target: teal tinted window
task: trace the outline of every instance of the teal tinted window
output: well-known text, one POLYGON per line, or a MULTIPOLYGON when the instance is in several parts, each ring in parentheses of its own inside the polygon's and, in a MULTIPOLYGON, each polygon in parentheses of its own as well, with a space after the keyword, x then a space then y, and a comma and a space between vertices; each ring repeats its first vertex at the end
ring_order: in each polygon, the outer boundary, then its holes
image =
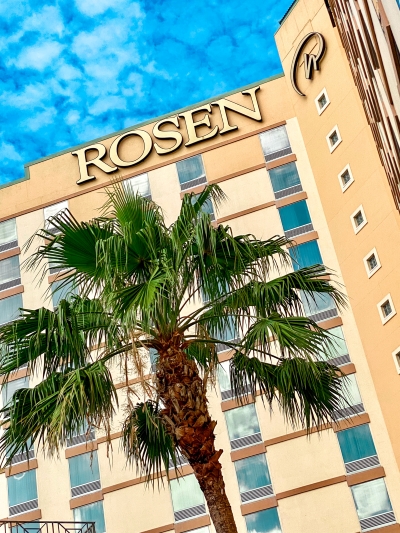
POLYGON ((240 493, 246 492, 255 489, 266 486, 271 484, 271 481, 267 464, 266 458, 264 454, 254 456, 237 461, 234 462, 240 493))
POLYGON ((9 381, 2 389, 2 400, 3 406, 7 405, 10 401, 16 391, 20 389, 29 387, 29 377, 25 377, 15 380, 9 381))
POLYGON ((256 433, 260 433, 260 429, 256 410, 254 404, 249 404, 242 407, 236 408, 225 412, 225 416, 229 435, 231 441, 235 439, 255 434, 256 433))
POLYGON ((20 256, 16 255, 0 261, 0 284, 5 283, 20 278, 20 272, 19 257, 20 256))
POLYGON ((330 358, 333 358, 345 355, 349 353, 342 328, 341 326, 337 326, 337 327, 329 329, 328 331, 332 336, 331 338, 332 342, 332 346, 329 347, 328 350, 330 358))
POLYGON ((337 435, 339 442, 344 462, 346 463, 369 457, 376 454, 376 451, 368 423, 360 426, 347 429, 343 431, 337 432, 337 435))
POLYGON ((295 271, 301 268, 311 266, 318 264, 322 264, 322 259, 317 241, 313 240, 303 244, 289 248, 289 252, 292 259, 293 267, 295 271))
POLYGON ((281 527, 276 507, 255 513, 250 514, 245 516, 247 531, 249 533, 281 533, 281 527))
MULTIPOLYGON (((207 214, 209 214, 212 220, 214 220, 215 217, 213 205, 211 199, 209 199, 203 204, 202 209, 202 211, 207 214)), ((196 202, 199 195, 198 194, 192 196, 191 199, 192 204, 194 204, 196 202)))
POLYGON ((180 183, 182 184, 187 182, 192 181, 205 176, 204 168, 201 156, 199 155, 177 162, 176 165, 177 169, 180 183))
POLYGON ((106 530, 105 525, 103 505, 103 501, 99 501, 94 503, 80 507, 74 509, 74 522, 95 522, 96 533, 105 533, 106 530))
POLYGON ((269 170, 269 174, 274 192, 278 192, 285 189, 301 184, 296 165, 294 162, 292 162, 285 165, 280 166, 273 169, 269 170))
POLYGON ((37 499, 36 470, 33 469, 28 471, 10 476, 7 479, 8 493, 9 507, 13 506, 33 500, 37 499))
POLYGON ((388 512, 392 511, 391 503, 387 491, 384 479, 380 478, 372 481, 352 486, 351 488, 356 507, 357 513, 360 520, 388 512))
POLYGON ((281 208, 278 210, 280 215, 284 231, 288 231, 295 228, 311 223, 311 219, 306 201, 302 199, 302 201, 291 204, 281 208))
MULTIPOLYGON (((0 223, 0 247, 6 244, 17 240, 17 235, 16 222, 15 218, 13 218, 0 223)), ((2 249, 7 249, 6 247, 2 249)))
POLYGON ((51 287, 52 293, 52 302, 54 308, 58 306, 60 300, 69 298, 73 295, 78 293, 77 287, 74 287, 71 279, 67 284, 64 280, 60 280, 52 283, 51 287))
POLYGON ((204 504, 204 497, 196 478, 193 473, 189 475, 171 481, 170 487, 173 505, 173 509, 175 513, 182 510, 204 504))
POLYGON ((327 293, 320 293, 314 292, 312 296, 311 295, 307 295, 300 290, 301 299, 304 307, 305 315, 310 316, 316 314, 320 312, 335 308, 335 304, 333 298, 327 293))
POLYGON ((19 310, 22 306, 22 294, 18 294, 13 296, 0 300, 0 325, 10 322, 15 319, 19 317, 19 310))
POLYGON ((88 483, 99 480, 100 479, 98 463, 97 451, 86 453, 72 457, 69 460, 70 480, 72 488, 88 483))
POLYGON ((218 379, 221 392, 231 391, 230 370, 230 363, 229 361, 225 361, 218 365, 218 370, 217 368, 218 375, 218 379))

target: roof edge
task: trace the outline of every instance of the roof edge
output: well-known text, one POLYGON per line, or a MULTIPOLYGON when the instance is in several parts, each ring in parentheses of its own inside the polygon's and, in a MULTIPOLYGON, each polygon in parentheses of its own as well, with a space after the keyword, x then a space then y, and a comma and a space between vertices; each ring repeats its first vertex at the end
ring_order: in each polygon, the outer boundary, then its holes
MULTIPOLYGON (((294 0, 286 12, 283 16, 281 20, 279 22, 280 27, 287 18, 294 8, 298 2, 300 0, 294 0)), ((277 31, 276 34, 279 30, 279 27, 277 31)))

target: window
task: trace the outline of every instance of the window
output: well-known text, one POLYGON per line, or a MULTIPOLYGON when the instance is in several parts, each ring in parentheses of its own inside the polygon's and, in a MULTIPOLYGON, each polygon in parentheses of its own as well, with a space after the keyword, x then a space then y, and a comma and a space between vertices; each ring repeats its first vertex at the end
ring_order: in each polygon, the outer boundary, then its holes
POLYGON ((384 324, 387 322, 396 315, 396 311, 390 294, 387 294, 377 305, 382 324, 384 324))
MULTIPOLYGON (((235 342, 238 340, 239 336, 238 332, 234 323, 233 317, 228 317, 228 322, 222 330, 217 330, 211 334, 216 336, 214 337, 223 341, 230 341, 235 342)), ((216 344, 216 348, 217 352, 225 351, 230 349, 230 347, 222 342, 216 344)))
POLYGON ((151 369, 152 372, 155 372, 158 358, 158 352, 156 349, 152 348, 149 349, 149 354, 151 369))
POLYGON ((38 502, 36 478, 36 470, 33 469, 28 471, 10 476, 7 478, 9 509, 10 516, 26 511, 38 508, 38 502))
POLYGON ((203 494, 193 473, 189 475, 176 479, 171 480, 170 487, 174 514, 174 518, 176 522, 206 513, 206 511, 203 494))
POLYGON ((343 192, 345 192, 348 188, 354 181, 354 180, 350 167, 350 165, 346 165, 346 166, 338 175, 339 183, 343 192))
POLYGON ((325 88, 324 88, 315 100, 315 102, 318 114, 321 115, 323 112, 328 106, 330 102, 325 88))
POLYGON ((67 438, 67 447, 72 447, 90 441, 95 440, 95 433, 92 427, 89 429, 88 425, 85 421, 84 425, 69 438, 67 438))
POLYGON ((123 186, 125 190, 133 194, 137 194, 144 197, 151 199, 151 193, 149 181, 147 172, 123 181, 123 186))
MULTIPOLYGON (((213 205, 211 198, 209 198, 203 205, 201 211, 209 215, 212 222, 213 221, 215 220, 214 208, 213 205)), ((191 199, 192 205, 196 202, 199 195, 192 195, 191 199)))
POLYGON ((300 245, 290 247, 289 251, 292 261, 293 267, 295 271, 299 270, 301 268, 323 263, 318 244, 316 240, 311 241, 307 242, 300 245))
POLYGON ((391 503, 387 491, 384 479, 380 478, 372 481, 352 486, 351 489, 362 531, 372 529, 375 524, 382 525, 395 522, 395 518, 393 513, 391 503), (380 516, 379 522, 375 522, 370 518, 380 516))
POLYGON ((353 227, 355 233, 357 234, 367 223, 367 221, 363 207, 361 204, 354 212, 351 216, 351 220, 353 227))
POLYGON ((99 469, 98 463, 97 450, 72 457, 68 459, 69 465, 70 478, 72 497, 79 496, 84 493, 96 491, 101 489, 99 469))
POLYGON ((327 143, 328 143, 328 147, 331 153, 336 149, 341 142, 342 140, 337 126, 335 126, 328 134, 326 137, 327 143))
POLYGON ((379 258, 377 252, 376 248, 373 248, 363 259, 363 260, 367 274, 369 278, 377 272, 381 266, 379 258))
POLYGON ((0 300, 0 325, 10 322, 18 318, 19 314, 19 309, 22 308, 22 294, 18 294, 13 296, 0 300))
POLYGON ((295 162, 292 162, 269 170, 269 175, 276 200, 302 191, 302 187, 295 162))
POLYGON ((271 496, 273 493, 270 476, 265 455, 266 454, 260 454, 237 461, 234 462, 242 503, 252 501, 266 497, 271 496))
POLYGON ((274 128, 260 134, 260 137, 262 148, 266 162, 274 160, 283 157, 292 153, 292 151, 285 126, 279 126, 281 127, 274 128))
POLYGON ((357 383, 355 374, 350 374, 344 378, 344 388, 343 392, 346 399, 342 401, 342 407, 338 409, 335 413, 335 419, 340 419, 346 417, 353 416, 360 413, 364 413, 364 408, 359 390, 357 383))
POLYGON ((0 291, 5 290, 10 288, 21 284, 21 278, 19 261, 19 257, 20 256, 16 255, 0 261, 0 291))
POLYGON ((74 522, 95 522, 96 533, 105 533, 106 529, 105 524, 103 504, 102 500, 94 503, 80 507, 74 508, 74 522))
POLYGON ((18 245, 17 235, 16 220, 17 219, 13 218, 0 223, 0 252, 17 247, 18 245))
POLYGON ((15 392, 20 389, 29 387, 29 377, 25 377, 10 381, 2 388, 2 403, 4 407, 10 402, 15 392))
POLYGON ((345 340, 343 331, 341 326, 337 326, 337 327, 329 329, 328 331, 331 335, 332 345, 328 346, 325 354, 321 354, 323 358, 330 361, 333 365, 340 366, 349 363, 350 359, 346 342, 345 340))
POLYGON ((252 403, 247 405, 234 409, 225 412, 225 416, 232 449, 236 449, 255 444, 262 441, 258 419, 256 411, 255 405, 252 403))
POLYGON ((181 186, 181 191, 186 190, 197 186, 202 184, 206 184, 207 182, 206 176, 203 164, 202 157, 199 155, 178 162, 176 163, 179 179, 181 186))
POLYGON ((51 205, 45 208, 44 209, 44 216, 46 223, 46 228, 49 232, 53 233, 57 233, 58 231, 49 220, 50 218, 55 216, 62 211, 68 209, 68 201, 64 201, 56 204, 51 205))
POLYGON ((225 361, 220 364, 217 369, 218 375, 218 380, 222 397, 223 400, 231 397, 231 390, 230 371, 229 367, 230 365, 230 361, 225 361), (227 398, 223 397, 227 395, 227 398))
POLYGON ((400 345, 396 350, 392 352, 392 356, 394 361, 396 370, 397 370, 398 374, 400 374, 400 345))
POLYGON ((245 516, 247 531, 249 533, 281 533, 281 528, 277 510, 276 508, 269 509, 247 515, 245 516))
POLYGON ((72 279, 65 283, 65 280, 54 281, 51 285, 53 307, 56 308, 62 299, 70 299, 74 295, 78 294, 78 289, 74 285, 72 279))
MULTIPOLYGON (((34 458, 35 456, 33 444, 31 439, 29 439, 27 444, 28 449, 26 452, 26 447, 21 448, 20 452, 14 455, 12 459, 11 458, 11 463, 12 465, 23 462, 27 461, 34 458)), ((9 450, 10 452, 10 448, 8 448, 6 452, 7 459, 10 455, 9 450)))
POLYGON ((285 234, 288 238, 290 238, 309 232, 313 230, 311 219, 306 201, 302 200, 278 209, 285 234))
POLYGON ((310 295, 306 294, 302 291, 300 291, 300 295, 304 309, 305 315, 311 319, 317 322, 331 318, 338 315, 337 309, 335 303, 333 299, 329 293, 319 293, 315 292, 310 295))
POLYGON ((359 426, 354 427, 341 431, 337 432, 338 439, 346 469, 347 474, 380 465, 379 462, 370 429, 368 424, 364 424, 359 426))

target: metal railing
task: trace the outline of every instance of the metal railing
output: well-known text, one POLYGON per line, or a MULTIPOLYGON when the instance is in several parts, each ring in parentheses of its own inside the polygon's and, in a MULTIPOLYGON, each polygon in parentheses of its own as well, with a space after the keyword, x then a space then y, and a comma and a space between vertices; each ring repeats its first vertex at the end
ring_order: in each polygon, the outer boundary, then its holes
POLYGON ((94 522, 71 522, 63 521, 65 522, 45 521, 31 522, 11 520, 2 520, 0 523, 0 533, 96 533, 95 524, 94 522))

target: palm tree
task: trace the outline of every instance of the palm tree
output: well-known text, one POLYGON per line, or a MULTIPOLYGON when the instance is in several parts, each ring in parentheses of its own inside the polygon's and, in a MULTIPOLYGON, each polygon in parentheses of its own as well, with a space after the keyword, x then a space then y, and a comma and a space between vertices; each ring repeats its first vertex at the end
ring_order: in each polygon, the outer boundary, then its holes
POLYGON ((127 457, 149 481, 159 479, 162 472, 168 476, 170 461, 176 465, 177 452, 188 459, 204 495, 217 533, 238 533, 226 493, 219 460, 223 451, 215 448, 215 425, 208 411, 207 384, 218 368, 217 343, 225 343, 233 352, 230 368, 232 387, 239 402, 260 393, 267 404, 277 404, 290 423, 310 428, 332 420, 333 411, 342 405, 343 395, 338 369, 327 363, 321 355, 332 349, 330 335, 302 313, 300 292, 311 300, 318 293, 329 294, 339 306, 344 304, 343 295, 329 283, 328 271, 322 264, 279 275, 278 271, 290 262, 285 247, 291 243, 282 236, 259 241, 252 235, 233 236, 230 228, 212 222, 206 208, 212 200, 216 206, 225 198, 218 186, 208 186, 199 196, 185 195, 177 221, 167 227, 160 207, 116 183, 109 191, 101 216, 87 222, 78 222, 67 210, 50 219, 52 227, 38 231, 34 236, 45 239, 26 264, 26 268, 35 269, 44 261, 42 276, 51 268, 63 269, 63 284, 79 287, 80 296, 63 299, 55 309, 21 310, 21 318, 0 328, 0 374, 5 380, 25 363, 30 372, 41 376, 41 382, 33 388, 18 390, 2 414, 10 413, 0 443, 0 452, 5 462, 33 441, 47 453, 53 454, 84 426, 101 428, 109 434, 111 421, 119 403, 110 370, 111 362, 129 363, 142 378, 142 401, 138 402, 129 386, 125 404, 126 416, 122 426, 122 441, 127 457), (143 357, 144 349, 157 351, 156 371, 152 378, 144 374, 143 357), (228 330, 240 333, 241 340, 229 340, 228 330))

